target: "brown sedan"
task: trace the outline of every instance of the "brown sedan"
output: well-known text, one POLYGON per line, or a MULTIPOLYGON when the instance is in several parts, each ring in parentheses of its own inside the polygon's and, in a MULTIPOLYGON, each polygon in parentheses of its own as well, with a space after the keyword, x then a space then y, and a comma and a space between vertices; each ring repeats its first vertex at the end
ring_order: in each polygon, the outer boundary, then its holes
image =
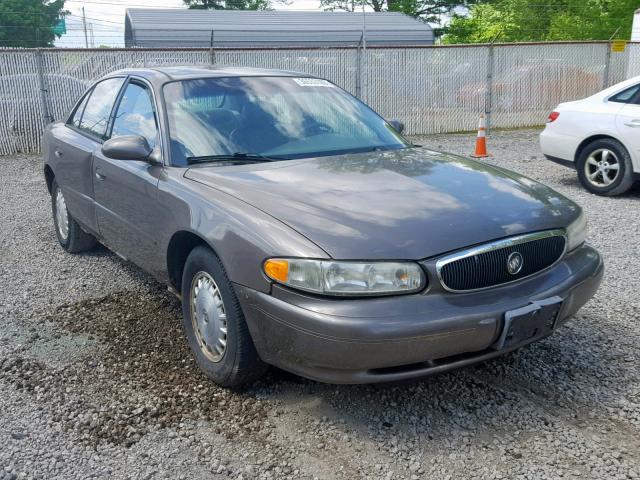
POLYGON ((326 80, 289 72, 225 68, 168 67, 119 71, 100 80, 85 93, 64 121, 49 125, 44 137, 44 169, 59 243, 69 252, 83 252, 99 241, 167 284, 183 301, 184 329, 197 362, 208 376, 223 386, 241 385, 262 375, 268 363, 320 381, 352 383, 393 381, 430 374, 498 356, 553 333, 597 291, 604 269, 598 252, 585 243, 586 223, 580 207, 547 187, 515 173, 413 145, 402 136, 400 122, 386 122, 357 99, 326 80))

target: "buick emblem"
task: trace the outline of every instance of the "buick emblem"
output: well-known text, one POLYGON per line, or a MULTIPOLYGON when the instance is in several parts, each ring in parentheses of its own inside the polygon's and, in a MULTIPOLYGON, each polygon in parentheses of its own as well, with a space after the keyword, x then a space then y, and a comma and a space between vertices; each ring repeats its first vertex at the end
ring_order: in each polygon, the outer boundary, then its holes
POLYGON ((522 255, 518 252, 514 252, 509 255, 507 262, 507 269, 510 274, 514 275, 518 274, 521 270, 523 266, 524 261, 522 255))

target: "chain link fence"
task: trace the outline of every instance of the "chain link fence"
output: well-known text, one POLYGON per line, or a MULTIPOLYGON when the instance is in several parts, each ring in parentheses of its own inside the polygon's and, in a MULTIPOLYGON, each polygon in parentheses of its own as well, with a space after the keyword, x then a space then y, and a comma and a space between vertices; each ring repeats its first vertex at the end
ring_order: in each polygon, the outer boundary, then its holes
POLYGON ((294 70, 329 79, 365 101, 387 119, 399 119, 405 122, 407 134, 422 134, 469 131, 476 127, 479 114, 486 112, 492 127, 511 128, 542 125, 549 113, 558 103, 586 97, 609 85, 640 74, 640 43, 629 44, 623 53, 613 52, 607 42, 563 43, 405 47, 277 48, 265 49, 253 48, 231 49, 212 48, 171 50, 167 49, 86 49, 0 50, 0 155, 39 151, 42 130, 49 121, 62 119, 80 95, 93 81, 110 72, 127 67, 148 67, 164 65, 228 65, 294 70))

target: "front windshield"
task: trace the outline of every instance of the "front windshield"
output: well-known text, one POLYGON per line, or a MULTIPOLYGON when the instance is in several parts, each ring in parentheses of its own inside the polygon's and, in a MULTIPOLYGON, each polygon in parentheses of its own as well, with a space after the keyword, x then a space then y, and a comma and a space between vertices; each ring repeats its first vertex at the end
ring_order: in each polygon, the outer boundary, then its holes
POLYGON ((365 105, 328 81, 312 78, 276 77, 231 77, 187 80, 165 84, 164 91, 171 142, 171 156, 173 165, 187 165, 188 159, 221 155, 248 154, 281 159, 292 159, 367 151, 405 148, 410 145, 386 122, 365 105))

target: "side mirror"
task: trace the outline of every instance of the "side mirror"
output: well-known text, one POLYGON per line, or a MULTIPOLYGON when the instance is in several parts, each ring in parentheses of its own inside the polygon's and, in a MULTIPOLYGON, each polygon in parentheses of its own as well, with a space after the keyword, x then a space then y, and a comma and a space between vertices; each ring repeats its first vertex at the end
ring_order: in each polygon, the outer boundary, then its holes
POLYGON ((405 126, 403 122, 399 120, 391 120, 387 122, 399 133, 402 134, 404 130, 405 126))
POLYGON ((145 137, 133 135, 127 135, 109 139, 102 145, 102 152, 106 157, 117 160, 147 160, 153 151, 145 137))

